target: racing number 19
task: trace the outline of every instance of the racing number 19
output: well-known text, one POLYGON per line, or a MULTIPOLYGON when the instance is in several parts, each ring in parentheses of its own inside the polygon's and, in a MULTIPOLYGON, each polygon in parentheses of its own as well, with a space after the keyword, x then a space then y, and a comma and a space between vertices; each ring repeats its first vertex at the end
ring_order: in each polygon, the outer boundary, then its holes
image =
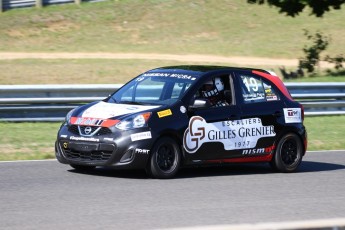
POLYGON ((248 81, 248 78, 246 77, 244 77, 243 80, 243 82, 247 88, 250 93, 250 89, 251 89, 255 92, 259 91, 258 90, 258 84, 257 82, 253 77, 249 78, 249 83, 248 81))

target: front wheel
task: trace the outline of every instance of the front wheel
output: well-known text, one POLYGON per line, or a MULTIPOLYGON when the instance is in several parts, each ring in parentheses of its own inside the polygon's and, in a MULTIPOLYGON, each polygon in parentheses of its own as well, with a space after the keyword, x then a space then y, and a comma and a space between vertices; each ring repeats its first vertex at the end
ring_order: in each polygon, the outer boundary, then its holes
POLYGON ((282 137, 278 143, 274 157, 271 162, 271 166, 281 172, 291 172, 295 171, 300 164, 302 160, 303 154, 303 148, 301 140, 296 134, 290 133, 282 137))
POLYGON ((155 178, 163 179, 172 178, 177 172, 179 168, 181 160, 181 152, 179 147, 175 140, 171 138, 167 137, 163 137, 158 140, 152 148, 152 152, 147 171, 155 178))

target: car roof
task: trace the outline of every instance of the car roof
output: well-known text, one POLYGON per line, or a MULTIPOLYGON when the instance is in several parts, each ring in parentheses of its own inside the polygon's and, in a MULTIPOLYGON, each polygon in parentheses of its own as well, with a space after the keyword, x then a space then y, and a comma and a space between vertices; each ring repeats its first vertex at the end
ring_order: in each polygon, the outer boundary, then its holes
POLYGON ((202 65, 180 65, 178 66, 171 66, 161 67, 148 71, 149 72, 181 72, 199 74, 204 74, 204 73, 220 71, 224 70, 243 71, 254 71, 252 70, 260 71, 265 73, 269 73, 268 71, 260 69, 252 68, 236 67, 222 66, 202 65))
POLYGON ((279 88, 280 91, 288 98, 291 100, 293 99, 287 89, 281 80, 276 74, 266 70, 253 68, 235 67, 223 66, 201 65, 182 65, 178 66, 171 66, 161 67, 147 71, 146 73, 171 73, 191 75, 195 77, 199 77, 203 76, 208 73, 215 74, 222 71, 247 71, 254 74, 261 76, 270 81, 279 88))

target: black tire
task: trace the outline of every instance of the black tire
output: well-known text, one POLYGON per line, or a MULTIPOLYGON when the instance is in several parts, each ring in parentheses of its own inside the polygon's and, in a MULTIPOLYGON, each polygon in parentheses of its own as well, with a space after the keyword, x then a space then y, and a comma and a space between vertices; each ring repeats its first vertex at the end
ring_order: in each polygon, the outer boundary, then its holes
POLYGON ((166 179, 174 177, 177 172, 178 172, 181 160, 181 152, 179 147, 175 140, 171 138, 167 137, 161 137, 155 144, 152 149, 151 153, 151 157, 148 165, 147 172, 154 178, 162 179, 166 179))
POLYGON ((279 141, 276 149, 275 154, 271 162, 270 163, 273 169, 277 170, 281 172, 288 173, 296 171, 302 160, 303 154, 303 146, 301 140, 296 134, 290 133, 282 137, 279 141))
POLYGON ((96 166, 81 165, 71 164, 70 165, 71 167, 78 171, 89 171, 95 169, 96 166))

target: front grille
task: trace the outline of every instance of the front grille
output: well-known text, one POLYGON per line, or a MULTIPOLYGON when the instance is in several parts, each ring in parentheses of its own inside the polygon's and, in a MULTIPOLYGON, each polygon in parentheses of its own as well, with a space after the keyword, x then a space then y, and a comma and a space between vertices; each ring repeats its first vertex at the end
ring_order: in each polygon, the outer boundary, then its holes
POLYGON ((109 160, 112 154, 112 152, 106 151, 93 151, 89 153, 85 153, 74 151, 70 149, 69 150, 65 149, 64 152, 66 157, 71 160, 86 161, 105 161, 109 160))
POLYGON ((68 131, 74 134, 79 135, 79 133, 78 126, 76 125, 71 125, 68 130, 70 130, 68 131))
MULTIPOLYGON (((101 147, 97 149, 99 150, 87 151, 82 151, 68 147, 62 147, 63 152, 65 157, 70 160, 86 162, 104 162, 110 159, 112 155, 112 154, 115 150, 115 146, 113 145, 108 145, 108 143, 105 147, 103 144, 103 148, 101 147)), ((63 146, 63 144, 60 145, 63 146)))
POLYGON ((88 126, 83 126, 71 125, 68 130, 72 133, 77 135, 88 136, 98 136, 110 134, 113 132, 108 128, 106 127, 88 126), (91 129, 88 134, 85 133, 85 129, 88 127, 92 128, 91 129))
POLYGON ((98 136, 101 135, 105 135, 113 133, 112 132, 109 128, 103 127, 97 132, 96 136, 97 135, 98 136))
POLYGON ((78 129, 79 127, 79 131, 80 135, 91 136, 95 135, 96 133, 97 132, 98 132, 101 127, 91 126, 79 126, 78 129))

